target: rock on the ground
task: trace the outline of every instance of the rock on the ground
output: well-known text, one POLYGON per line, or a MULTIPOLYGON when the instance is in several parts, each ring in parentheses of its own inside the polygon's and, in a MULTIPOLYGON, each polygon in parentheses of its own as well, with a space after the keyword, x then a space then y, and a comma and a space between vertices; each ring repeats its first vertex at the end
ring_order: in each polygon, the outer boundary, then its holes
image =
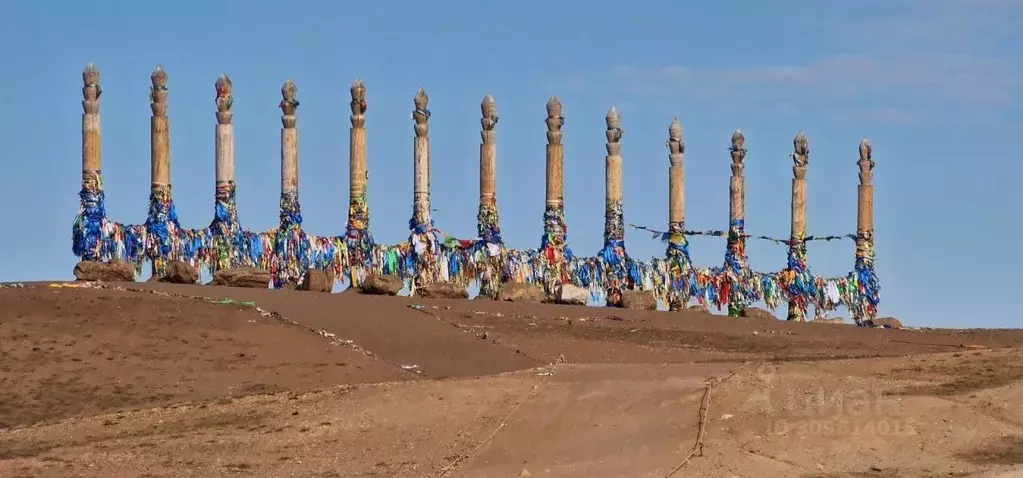
POLYGON ((761 319, 778 320, 776 316, 771 312, 767 310, 761 308, 753 307, 745 307, 739 316, 756 319, 761 319))
POLYGON ((81 261, 74 267, 74 273, 76 280, 81 281, 125 282, 133 282, 135 279, 134 267, 128 263, 120 261, 107 262, 93 261, 81 261))
POLYGON ((254 267, 238 267, 218 271, 213 274, 211 285, 218 285, 234 287, 253 288, 268 288, 271 280, 270 273, 254 267))
POLYGON ((187 262, 175 260, 168 263, 164 275, 158 279, 162 282, 178 284, 195 284, 199 279, 199 274, 196 268, 187 262))
POLYGON ((838 324, 843 324, 846 322, 840 317, 834 317, 832 318, 817 318, 812 320, 811 322, 815 323, 838 324))
POLYGON ((333 272, 311 268, 306 271, 303 282, 299 288, 301 290, 317 292, 324 292, 328 293, 332 292, 335 279, 333 272))
POLYGON ((423 298, 438 299, 468 299, 468 293, 465 287, 458 286, 454 284, 446 282, 436 282, 416 288, 416 295, 423 298))
POLYGON ((622 307, 624 308, 636 310, 656 310, 657 306, 657 301, 654 295, 651 291, 631 291, 627 290, 622 292, 622 307))
POLYGON ((397 275, 385 275, 367 274, 363 281, 357 285, 358 291, 363 294, 374 295, 383 295, 396 296, 404 287, 404 282, 397 275))
POLYGON ((684 309, 689 312, 702 313, 711 314, 711 312, 707 306, 702 304, 696 304, 688 306, 684 309))
POLYGON ((514 283, 510 282, 502 285, 498 294, 498 299, 504 301, 515 302, 538 303, 543 302, 544 298, 543 291, 537 286, 533 284, 523 283, 514 283))
POLYGON ((876 327, 882 327, 894 329, 899 329, 903 328, 902 322, 893 317, 882 317, 873 319, 869 325, 876 327))
POLYGON ((560 295, 555 302, 559 304, 568 305, 587 305, 590 295, 589 291, 587 289, 571 284, 564 284, 561 289, 560 295))

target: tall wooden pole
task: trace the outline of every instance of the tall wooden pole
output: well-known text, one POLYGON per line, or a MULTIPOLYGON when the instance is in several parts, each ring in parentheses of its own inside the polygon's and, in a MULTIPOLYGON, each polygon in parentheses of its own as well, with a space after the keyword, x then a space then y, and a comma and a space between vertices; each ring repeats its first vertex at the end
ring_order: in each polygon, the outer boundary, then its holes
POLYGON ((669 138, 666 143, 669 150, 669 200, 668 245, 666 251, 667 274, 668 278, 667 291, 668 309, 674 311, 682 310, 688 302, 691 267, 688 249, 688 243, 684 233, 685 213, 684 174, 684 159, 685 147, 683 139, 683 130, 678 118, 674 118, 669 127, 669 138))
POLYGON ((562 114, 562 104, 556 96, 551 96, 546 105, 547 114, 546 177, 546 194, 544 218, 544 232, 539 250, 541 265, 545 269, 542 274, 544 291, 548 299, 560 298, 561 285, 569 280, 565 257, 566 251, 570 252, 567 247, 567 227, 565 223, 563 189, 563 160, 562 129, 564 122, 562 114))
POLYGON ((217 123, 215 129, 215 200, 214 217, 210 225, 212 236, 210 242, 210 255, 207 259, 211 272, 241 265, 253 265, 249 255, 238 248, 243 246, 243 241, 237 240, 242 233, 237 214, 234 154, 232 83, 226 74, 221 74, 215 84, 216 94, 215 101, 217 109, 216 115, 217 123))
POLYGON ((480 272, 480 295, 484 297, 496 298, 501 284, 504 249, 501 234, 496 196, 496 126, 498 119, 494 98, 488 94, 481 101, 481 140, 479 161, 480 173, 480 191, 477 229, 487 262, 480 272))
POLYGON ((162 67, 158 66, 151 76, 151 108, 152 112, 151 123, 151 188, 149 210, 146 225, 148 239, 147 254, 151 262, 153 279, 158 278, 165 274, 168 259, 177 259, 178 245, 178 221, 174 210, 171 192, 169 128, 169 121, 167 114, 168 78, 162 67))
POLYGON ((859 170, 855 274, 858 291, 858 300, 852 312, 853 319, 858 324, 874 319, 876 315, 880 289, 874 266, 873 179, 874 162, 872 158, 872 147, 868 139, 864 138, 859 145, 859 159, 857 163, 859 170))
POLYGON ((82 184, 80 192, 80 211, 73 226, 73 253, 84 261, 99 261, 108 257, 110 253, 103 237, 103 227, 106 219, 102 178, 102 155, 100 119, 99 115, 101 90, 99 83, 101 74, 94 64, 89 63, 82 73, 83 82, 82 148, 82 184))
POLYGON ((275 240, 275 263, 271 270, 275 288, 300 283, 308 266, 307 255, 308 248, 303 246, 305 235, 301 228, 302 222, 298 183, 298 132, 296 127, 298 102, 297 97, 297 87, 293 81, 288 78, 281 89, 282 99, 279 105, 282 111, 281 146, 280 150, 281 158, 280 223, 275 240))
POLYGON ((807 285, 805 276, 807 271, 806 256, 806 192, 807 184, 806 175, 810 152, 808 138, 800 131, 793 140, 794 150, 792 156, 794 162, 793 171, 791 210, 791 229, 788 258, 788 268, 793 277, 793 282, 789 292, 796 292, 788 303, 787 319, 791 321, 805 321, 807 308, 806 297, 800 294, 807 285))
POLYGON ((414 122, 414 182, 413 215, 410 225, 410 240, 414 256, 416 269, 412 285, 412 293, 414 294, 415 288, 427 285, 433 282, 436 276, 436 241, 433 235, 433 227, 430 215, 430 150, 428 133, 430 112, 427 108, 429 99, 425 91, 420 87, 414 98, 415 109, 412 114, 414 122))
POLYGON ((606 271, 605 275, 606 285, 606 303, 610 306, 620 306, 622 302, 622 289, 630 286, 629 263, 624 241, 624 227, 622 197, 622 162, 620 141, 623 133, 620 124, 620 116, 615 106, 606 114, 606 145, 607 155, 605 159, 605 207, 604 248, 601 255, 606 271))
POLYGON ((744 146, 745 139, 741 130, 737 129, 732 134, 730 151, 731 161, 731 174, 729 186, 730 208, 725 267, 729 286, 728 307, 729 316, 736 317, 741 316, 749 300, 741 286, 748 272, 747 262, 745 249, 746 245, 746 238, 744 228, 745 205, 744 170, 744 161, 747 151, 744 146))
POLYGON ((365 97, 366 90, 362 81, 357 79, 350 88, 351 98, 350 157, 349 162, 350 186, 349 209, 345 240, 349 255, 350 269, 350 286, 358 285, 359 277, 365 274, 371 263, 374 242, 369 228, 370 218, 366 194, 368 179, 368 172, 366 154, 366 144, 365 113, 368 107, 365 97))

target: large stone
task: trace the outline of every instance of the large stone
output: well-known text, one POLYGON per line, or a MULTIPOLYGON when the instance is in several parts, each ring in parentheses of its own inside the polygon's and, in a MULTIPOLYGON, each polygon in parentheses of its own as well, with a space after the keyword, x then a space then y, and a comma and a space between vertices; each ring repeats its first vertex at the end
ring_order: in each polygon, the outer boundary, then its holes
POLYGON ((465 287, 458 286, 454 284, 446 282, 436 282, 416 288, 416 295, 423 298, 434 299, 468 299, 468 293, 465 287))
POLYGON ((533 284, 521 283, 504 283, 501 287, 498 294, 498 299, 504 301, 515 302, 538 303, 543 302, 544 298, 543 291, 537 286, 533 284))
POLYGON ((589 291, 587 289, 571 284, 564 284, 561 289, 560 295, 555 302, 560 304, 569 305, 587 305, 590 295, 589 291))
POLYGON ((879 318, 875 318, 866 325, 871 325, 875 327, 881 327, 895 329, 902 329, 903 327, 902 323, 897 319, 893 317, 883 317, 879 318))
POLYGON ((704 304, 694 304, 685 308, 686 311, 691 312, 697 313, 712 314, 709 308, 704 304))
POLYGON ((303 282, 299 288, 301 290, 317 292, 324 292, 328 293, 332 292, 335 278, 333 272, 311 268, 306 271, 303 282))
POLYGON ((74 267, 74 273, 76 280, 81 281, 125 282, 133 282, 135 279, 135 273, 134 268, 131 264, 120 261, 107 262, 93 261, 81 261, 74 267))
POLYGON ((657 299, 651 291, 632 291, 626 290, 622 292, 622 307, 624 308, 636 310, 657 310, 657 299))
POLYGON ((234 287, 251 288, 268 288, 271 278, 270 273, 254 267, 238 267, 218 271, 213 274, 211 285, 218 285, 234 287))
POLYGON ((367 274, 363 281, 357 285, 358 291, 363 294, 374 295, 383 295, 396 296, 404 287, 404 283, 398 276, 392 275, 385 275, 367 274))
POLYGON ((195 284, 199 279, 199 274, 196 268, 187 262, 175 260, 168 263, 164 274, 159 280, 163 282, 178 284, 195 284))
POLYGON ((753 307, 745 307, 739 316, 756 319, 775 320, 779 319, 771 312, 767 310, 761 308, 753 307))
POLYGON ((811 321, 813 323, 838 324, 844 324, 845 322, 843 318, 839 317, 834 317, 832 318, 816 318, 811 321))

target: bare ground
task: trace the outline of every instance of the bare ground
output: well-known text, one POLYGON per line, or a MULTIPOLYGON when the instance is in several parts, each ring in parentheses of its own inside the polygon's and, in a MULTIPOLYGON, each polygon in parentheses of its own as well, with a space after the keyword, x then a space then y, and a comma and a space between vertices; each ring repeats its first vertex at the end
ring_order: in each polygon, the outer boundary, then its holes
POLYGON ((670 313, 472 301, 450 301, 149 284, 121 284, 122 290, 56 287, 0 288, 0 476, 409 476, 517 477, 526 469, 533 477, 794 476, 825 477, 1005 476, 1023 469, 1023 331, 951 330, 922 331, 861 329, 849 326, 727 318, 698 312, 670 313))

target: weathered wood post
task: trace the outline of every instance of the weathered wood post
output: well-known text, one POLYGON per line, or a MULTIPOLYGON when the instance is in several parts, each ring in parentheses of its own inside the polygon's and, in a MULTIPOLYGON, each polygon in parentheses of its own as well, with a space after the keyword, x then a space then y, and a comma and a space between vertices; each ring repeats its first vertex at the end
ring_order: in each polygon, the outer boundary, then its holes
POLYGON ((873 174, 874 162, 872 158, 872 148, 868 139, 864 138, 859 145, 859 159, 857 163, 859 170, 856 248, 855 275, 857 291, 857 300, 852 311, 852 317, 857 324, 874 319, 876 315, 880 289, 874 267, 874 235, 873 212, 873 174))
POLYGON ((357 79, 350 88, 351 98, 350 157, 349 161, 350 183, 350 193, 348 219, 346 227, 345 242, 349 254, 350 272, 350 285, 355 287, 371 266, 374 241, 369 228, 370 218, 366 194, 368 178, 368 172, 366 154, 366 144, 365 113, 368 107, 365 97, 366 90, 362 81, 357 79))
POLYGON ((293 81, 288 78, 281 88, 282 99, 279 104, 282 111, 281 148, 281 182, 279 226, 275 239, 275 247, 274 262, 270 270, 275 288, 300 284, 308 267, 308 240, 302 228, 302 220, 298 184, 298 152, 297 111, 299 104, 297 97, 297 87, 293 81))
POLYGON ((436 242, 433 232, 433 226, 430 214, 430 196, 429 157, 430 153, 428 132, 429 128, 428 121, 431 114, 427 108, 429 99, 425 91, 420 87, 414 98, 415 109, 412 114, 414 122, 414 185, 413 214, 410 223, 410 244, 416 268, 410 289, 414 296, 416 288, 432 283, 436 276, 436 242))
POLYGON ((747 151, 744 146, 745 139, 741 130, 737 129, 732 134, 730 151, 731 161, 731 174, 729 186, 730 203, 729 214, 729 224, 725 260, 725 269, 728 281, 728 316, 736 317, 740 316, 744 310, 749 299, 741 286, 748 272, 748 267, 745 249, 746 245, 746 237, 744 229, 745 201, 744 176, 744 161, 747 151))
POLYGON ((168 78, 162 67, 158 66, 151 76, 151 91, 150 95, 152 115, 151 120, 151 191, 149 201, 149 209, 146 224, 147 237, 146 252, 152 266, 153 279, 161 277, 166 273, 167 260, 179 259, 179 242, 178 233, 180 228, 172 200, 170 170, 169 122, 167 115, 168 78))
POLYGON ((605 159, 605 209, 604 246, 600 258, 605 269, 606 293, 606 305, 618 307, 622 305, 622 289, 626 287, 631 288, 629 272, 629 259, 625 250, 622 196, 622 163, 620 142, 623 132, 620 126, 620 116, 615 106, 606 114, 606 147, 607 155, 605 159))
POLYGON ((103 231, 106 220, 105 201, 102 180, 102 153, 100 119, 99 115, 101 90, 99 83, 101 74, 94 64, 89 63, 82 73, 83 82, 82 148, 82 184, 80 192, 80 209, 72 229, 73 243, 73 253, 84 261, 99 261, 110 258, 110 251, 103 231))
POLYGON ((546 161, 546 194, 544 218, 544 230, 539 251, 541 266, 545 269, 542 276, 544 291, 548 299, 556 299, 560 297, 561 285, 569 281, 566 255, 571 256, 571 251, 567 246, 567 228, 564 215, 563 180, 563 161, 562 128, 564 124, 562 113, 562 104, 556 96, 552 96, 546 104, 547 116, 546 120, 547 130, 546 161))
POLYGON ((495 127, 499 120, 494 99, 489 93, 481 101, 481 114, 480 177, 480 192, 477 226, 481 249, 476 255, 486 259, 479 271, 480 289, 479 295, 486 297, 496 298, 500 288, 503 270, 504 245, 501 234, 496 196, 496 134, 495 127))
POLYGON ((787 320, 794 321, 805 321, 807 312, 806 289, 813 286, 812 280, 807 277, 806 250, 806 175, 810 152, 808 138, 800 131, 793 140, 794 149, 792 156, 794 163, 793 169, 794 177, 792 183, 791 216, 791 230, 788 254, 788 279, 790 298, 788 305, 787 320))
POLYGON ((684 309, 690 298, 691 265, 687 240, 684 232, 685 214, 684 177, 684 159, 685 147, 683 139, 683 130, 678 118, 674 118, 669 127, 669 138, 666 143, 669 150, 669 204, 668 245, 666 250, 667 282, 667 303, 669 310, 676 311, 684 309))
POLYGON ((216 114, 217 123, 215 127, 215 199, 214 216, 210 225, 209 253, 206 262, 211 272, 244 265, 251 265, 255 262, 246 249, 247 245, 241 238, 242 232, 237 215, 234 152, 232 83, 226 74, 221 74, 215 84, 216 94, 215 101, 217 109, 216 114))

